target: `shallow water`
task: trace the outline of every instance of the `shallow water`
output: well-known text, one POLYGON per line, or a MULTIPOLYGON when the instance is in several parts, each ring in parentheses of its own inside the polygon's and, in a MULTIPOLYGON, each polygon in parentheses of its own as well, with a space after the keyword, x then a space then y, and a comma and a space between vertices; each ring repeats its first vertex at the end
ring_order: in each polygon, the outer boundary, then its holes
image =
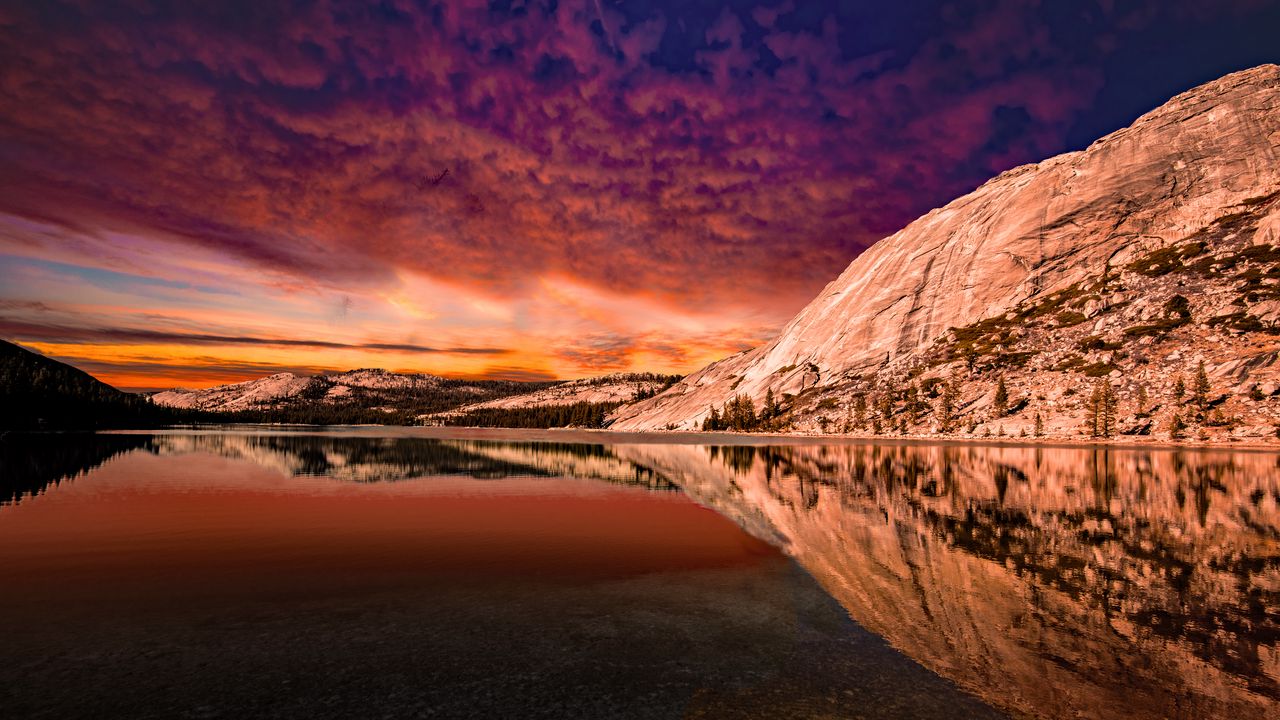
POLYGON ((700 437, 363 429, 317 432, 238 428, 225 431, 7 437, 0 442, 0 613, 9 620, 0 651, 0 706, 5 717, 987 717, 1274 717, 1280 708, 1280 456, 1267 453, 787 442, 769 445, 700 437))

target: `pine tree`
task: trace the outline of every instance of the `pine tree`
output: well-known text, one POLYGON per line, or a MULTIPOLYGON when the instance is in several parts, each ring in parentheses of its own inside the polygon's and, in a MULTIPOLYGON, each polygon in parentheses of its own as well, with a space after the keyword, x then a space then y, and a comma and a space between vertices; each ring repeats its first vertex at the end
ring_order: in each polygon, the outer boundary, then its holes
POLYGON ((881 393, 877 400, 877 410, 880 417, 885 421, 889 421, 893 414, 894 408, 894 402, 891 391, 886 391, 881 393))
POLYGON ((1140 417, 1144 417, 1148 416, 1147 409, 1149 402, 1148 394, 1145 385, 1139 384, 1136 389, 1136 414, 1140 417))
POLYGON ((854 398, 853 417, 854 427, 858 429, 864 428, 866 424, 867 403, 865 394, 860 393, 854 398))
POLYGON ((1008 412, 1008 403, 1009 401, 1008 390, 1003 376, 1000 376, 997 381, 993 403, 994 410, 997 417, 1004 417, 1008 412))
POLYGON ((1085 432, 1093 437, 1110 437, 1114 434, 1117 408, 1117 400, 1115 392, 1110 383, 1103 378, 1099 378, 1096 383, 1086 406, 1085 432))
POLYGON ((904 421, 913 425, 918 422, 919 406, 919 391, 917 386, 914 382, 909 384, 904 393, 904 421))
POLYGON ((766 393, 764 406, 761 415, 761 419, 768 422, 780 417, 782 413, 782 409, 771 387, 766 393))
POLYGON ((1187 426, 1181 415, 1175 412, 1170 419, 1169 428, 1170 437, 1174 439, 1178 439, 1183 437, 1187 426))
POLYGON ((717 431, 723 429, 720 412, 714 406, 710 406, 708 416, 704 419, 702 427, 703 431, 717 431))
POLYGON ((1097 437, 1099 433, 1099 408, 1101 404, 1101 388, 1096 382, 1094 388, 1085 406, 1085 416, 1083 425, 1084 433, 1090 437, 1097 437))
POLYGON ((1103 380, 1103 397, 1102 418, 1102 427, 1103 437, 1112 437, 1115 433, 1117 417, 1118 403, 1118 399, 1114 389, 1108 381, 1103 380))
POLYGON ((752 399, 745 394, 739 393, 726 406, 724 421, 730 429, 741 432, 748 432, 758 429, 758 420, 752 399))
POLYGON ((1034 419, 1034 433, 1035 437, 1042 437, 1044 434, 1044 425, 1042 417, 1039 413, 1036 413, 1034 419))
POLYGON ((1211 388, 1203 360, 1198 363, 1193 389, 1192 401, 1202 413, 1207 409, 1208 403, 1208 398, 1211 388))
POLYGON ((1174 402, 1180 405, 1186 394, 1186 387, 1182 375, 1180 375, 1176 378, 1173 390, 1173 396, 1174 402))
POLYGON ((955 419, 956 392, 954 388, 954 381, 945 381, 942 385, 942 391, 939 396, 937 413, 941 432, 950 432, 954 429, 955 419))

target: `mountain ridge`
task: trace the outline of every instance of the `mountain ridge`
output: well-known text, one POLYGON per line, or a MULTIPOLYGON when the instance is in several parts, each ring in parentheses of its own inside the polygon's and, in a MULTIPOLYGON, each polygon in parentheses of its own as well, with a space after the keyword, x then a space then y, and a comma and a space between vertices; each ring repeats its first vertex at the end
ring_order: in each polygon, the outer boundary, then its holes
POLYGON ((196 390, 173 389, 152 394, 149 399, 158 406, 210 413, 229 413, 243 419, 253 419, 322 422, 367 422, 413 424, 434 424, 473 414, 574 405, 613 408, 622 403, 653 395, 668 386, 676 378, 646 373, 618 373, 580 380, 538 382, 453 379, 429 374, 399 373, 377 368, 364 368, 342 372, 307 376, 284 372, 251 380, 196 390))

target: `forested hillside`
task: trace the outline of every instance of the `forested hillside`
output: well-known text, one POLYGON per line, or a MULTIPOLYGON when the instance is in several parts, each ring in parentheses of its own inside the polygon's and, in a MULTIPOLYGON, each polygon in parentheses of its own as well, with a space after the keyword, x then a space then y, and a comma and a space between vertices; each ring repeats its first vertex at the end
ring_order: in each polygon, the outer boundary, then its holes
POLYGON ((69 365, 50 359, 0 339, 0 429, 82 429, 152 425, 174 420, 172 412, 152 405, 145 398, 120 391, 69 365))

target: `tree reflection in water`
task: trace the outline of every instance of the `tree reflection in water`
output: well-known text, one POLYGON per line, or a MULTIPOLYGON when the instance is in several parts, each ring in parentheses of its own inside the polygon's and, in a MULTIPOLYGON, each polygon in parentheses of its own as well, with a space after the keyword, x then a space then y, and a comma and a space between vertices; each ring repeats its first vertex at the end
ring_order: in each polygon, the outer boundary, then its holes
POLYGON ((1276 717, 1280 702, 1280 461, 1275 453, 1183 450, 860 444, 767 446, 640 443, 543 442, 225 433, 109 436, 4 443, 0 448, 5 483, 0 503, 39 493, 46 485, 77 475, 124 451, 166 454, 208 453, 255 462, 293 476, 318 475, 352 482, 381 482, 436 475, 581 477, 683 492, 789 553, 860 623, 927 667, 959 683, 992 704, 1023 714, 1047 717, 1276 717))
POLYGON ((951 446, 831 445, 726 448, 667 445, 628 445, 614 451, 673 479, 696 499, 735 519, 747 529, 781 543, 864 625, 928 666, 998 705, 1037 716, 1174 717, 1275 717, 1280 700, 1280 472, 1275 454, 1213 451, 951 446))

